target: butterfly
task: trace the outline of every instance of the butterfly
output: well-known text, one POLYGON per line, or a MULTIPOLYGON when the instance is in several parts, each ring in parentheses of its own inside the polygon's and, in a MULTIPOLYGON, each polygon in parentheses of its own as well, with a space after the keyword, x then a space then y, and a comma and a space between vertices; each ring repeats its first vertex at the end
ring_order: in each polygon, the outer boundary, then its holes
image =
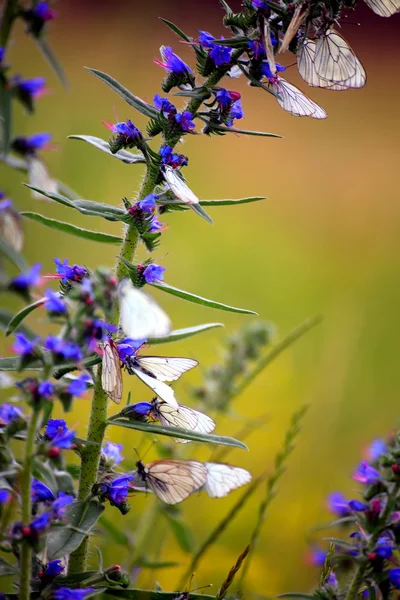
POLYGON ((349 79, 340 83, 335 83, 321 78, 317 73, 315 66, 315 55, 316 41, 305 38, 303 43, 299 44, 297 51, 297 61, 299 73, 304 80, 312 87, 319 87, 334 91, 340 91, 352 88, 360 88, 364 86, 366 81, 366 73, 360 61, 355 57, 356 72, 349 79))
POLYGON ((350 79, 356 72, 358 59, 351 48, 343 37, 339 33, 332 29, 328 29, 324 34, 316 40, 315 53, 315 59, 314 63, 316 72, 319 77, 334 84, 344 82, 350 79))
POLYGON ((199 203, 199 199, 197 197, 187 185, 183 178, 176 169, 174 169, 169 165, 164 165, 162 169, 165 181, 166 181, 170 189, 179 201, 189 204, 195 204, 199 203))
POLYGON ((206 462, 205 466, 207 470, 207 479, 203 488, 210 497, 215 498, 225 497, 228 493, 250 482, 252 477, 250 473, 246 470, 238 467, 234 467, 230 465, 217 463, 210 463, 206 462))
POLYGON ((318 119, 323 119, 327 117, 327 114, 323 108, 318 105, 296 87, 281 77, 276 77, 271 83, 273 91, 276 94, 279 105, 285 110, 291 113, 292 115, 301 117, 306 116, 318 119))
POLYGON ((120 309, 120 327, 126 336, 138 339, 156 337, 162 337, 168 335, 172 328, 172 324, 167 314, 161 308, 151 296, 139 289, 134 287, 128 279, 124 279, 118 286, 118 293, 120 309))
POLYGON ((199 462, 191 460, 158 460, 144 465, 140 460, 136 464, 137 470, 135 476, 151 491, 156 494, 159 499, 168 504, 175 504, 181 502, 194 492, 201 488, 206 483, 207 477, 207 470, 205 466, 199 462))
MULTIPOLYGON (((34 187, 41 189, 50 194, 56 194, 58 190, 57 182, 50 176, 48 169, 44 162, 36 158, 29 158, 28 163, 28 171, 29 183, 34 187)), ((32 196, 33 198, 43 200, 49 200, 46 196, 31 189, 32 196)))
MULTIPOLYGON (((151 415, 159 421, 165 426, 176 427, 201 433, 209 433, 215 429, 215 423, 209 416, 183 405, 178 405, 178 408, 173 407, 167 403, 158 401, 158 398, 154 398, 151 404, 151 415)), ((187 443, 191 441, 179 438, 174 438, 176 442, 183 443, 187 443)))
POLYGON ((396 13, 400 11, 400 0, 365 0, 366 4, 377 14, 382 17, 389 17, 396 13))
POLYGON ((123 388, 122 375, 119 356, 118 349, 114 341, 110 337, 105 341, 100 343, 99 346, 103 351, 102 358, 102 376, 101 380, 103 389, 110 398, 117 404, 121 402, 123 388))

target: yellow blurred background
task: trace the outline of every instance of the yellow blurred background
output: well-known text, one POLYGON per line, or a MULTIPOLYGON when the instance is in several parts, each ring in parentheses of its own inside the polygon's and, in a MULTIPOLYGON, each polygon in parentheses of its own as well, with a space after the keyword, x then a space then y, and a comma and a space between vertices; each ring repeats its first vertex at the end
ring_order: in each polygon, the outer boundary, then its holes
MULTIPOLYGON (((307 591, 317 580, 318 571, 304 564, 309 540, 326 535, 312 530, 317 524, 327 521, 326 496, 337 488, 352 496, 357 490, 350 474, 369 442, 397 426, 400 379, 398 348, 400 336, 399 234, 400 214, 398 191, 399 148, 398 109, 400 103, 398 15, 386 21, 363 9, 347 20, 360 21, 361 27, 346 25, 342 30, 368 71, 366 88, 344 93, 307 89, 292 66, 286 77, 312 96, 329 114, 328 120, 297 119, 282 111, 272 97, 235 79, 226 85, 241 92, 246 117, 239 126, 281 134, 285 139, 187 136, 181 151, 190 157, 184 176, 200 198, 235 198, 253 195, 268 195, 266 202, 212 210, 213 227, 191 213, 173 214, 163 219, 169 225, 155 258, 167 268, 167 283, 227 303, 256 310, 262 319, 276 323, 280 338, 309 316, 322 313, 325 321, 287 351, 262 374, 233 405, 235 416, 218 421, 216 431, 233 436, 244 420, 269 412, 269 423, 249 439, 249 454, 235 449, 228 460, 258 475, 271 466, 294 408, 305 402, 311 404, 297 447, 271 507, 249 575, 249 590, 268 596, 293 590, 307 591)), ((84 2, 65 0, 57 5, 57 20, 51 24, 49 39, 66 71, 71 87, 65 92, 21 28, 17 27, 7 59, 24 77, 45 75, 52 93, 38 101, 35 117, 26 117, 18 106, 15 112, 15 135, 51 131, 58 150, 44 155, 53 175, 77 190, 81 198, 119 205, 123 196, 134 197, 143 173, 142 166, 122 164, 84 143, 65 138, 73 133, 109 138, 101 120, 130 119, 143 129, 146 121, 82 67, 89 66, 109 73, 134 93, 151 102, 164 72, 151 62, 161 44, 168 44, 194 67, 192 53, 157 19, 158 15, 173 21, 194 37, 200 28, 220 35, 222 13, 216 0, 205 2, 84 2)), ((227 327, 156 351, 195 357, 201 365, 177 386, 180 401, 186 403, 188 385, 201 383, 201 370, 219 359, 221 339, 252 318, 223 313, 157 294, 157 298, 170 315, 176 328, 211 321, 223 321, 227 327)), ((57 234, 36 223, 25 223, 25 254, 31 264, 41 261, 45 272, 54 272, 53 256, 91 267, 114 264, 118 249, 57 234)), ((217 588, 248 541, 262 493, 261 489, 200 565, 195 584, 213 583, 217 588)), ((89 228, 120 234, 120 225, 85 217, 55 204, 36 201, 21 184, 21 174, 1 166, 1 186, 21 210, 33 210, 89 228)), ((185 518, 194 531, 198 544, 231 507, 240 491, 225 499, 213 500, 200 494, 183 503, 185 518)), ((180 561, 182 567, 142 574, 139 583, 151 586, 158 580, 164 589, 174 589, 188 559, 160 521, 153 536, 164 535, 163 559, 180 561)), ((132 512, 125 517, 108 507, 107 516, 133 535, 151 498, 132 498, 132 512)), ((125 456, 132 462, 138 438, 134 432, 113 429, 108 438, 123 443, 125 456)), ((84 435, 90 398, 80 401, 66 419, 84 435)), ((98 539, 107 564, 128 560, 122 548, 98 539)), ((139 383, 127 383, 135 400, 149 400, 149 394, 139 383)), ((17 311, 21 303, 9 296, 8 305, 17 311)), ((291 66, 294 56, 286 54, 281 62, 291 66)), ((206 459, 210 454, 203 449, 195 455, 206 459)))

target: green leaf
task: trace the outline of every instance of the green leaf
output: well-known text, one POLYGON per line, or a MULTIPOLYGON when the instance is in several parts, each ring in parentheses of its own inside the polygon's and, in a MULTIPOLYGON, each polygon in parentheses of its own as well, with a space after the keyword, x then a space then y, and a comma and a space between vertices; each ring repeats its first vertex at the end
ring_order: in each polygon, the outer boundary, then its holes
POLYGON ((167 343, 177 341, 188 338, 208 330, 218 327, 222 327, 225 326, 221 323, 209 323, 200 325, 176 330, 171 331, 170 333, 162 337, 158 337, 148 338, 148 343, 152 345, 156 344, 167 343))
POLYGON ((247 135, 255 136, 268 137, 278 138, 282 139, 284 137, 277 134, 256 131, 248 130, 243 130, 225 126, 214 123, 202 115, 198 115, 199 118, 205 122, 208 127, 212 130, 214 130, 226 133, 233 133, 247 135))
POLYGON ((75 550, 89 533, 96 523, 104 509, 104 506, 93 500, 89 502, 74 501, 67 509, 63 519, 65 526, 55 526, 51 529, 47 539, 47 556, 48 560, 53 560, 61 558, 75 550))
POLYGON ((120 237, 109 234, 84 229, 68 223, 49 218, 37 213, 31 212, 20 212, 21 215, 32 220, 40 223, 52 229, 73 235, 75 236, 93 241, 109 244, 121 244, 123 240, 120 237))
POLYGON ((125 532, 120 530, 113 522, 113 521, 108 519, 104 516, 99 517, 99 525, 103 527, 115 543, 123 546, 130 547, 129 539, 125 532))
POLYGON ((5 80, 0 85, 0 106, 1 114, 0 112, 1 128, 1 147, 0 154, 7 155, 10 145, 12 122, 12 90, 7 89, 5 80))
POLYGON ((220 206, 237 205, 250 203, 268 199, 266 197, 254 196, 256 197, 251 197, 235 199, 207 200, 201 200, 200 203, 203 206, 220 206))
POLYGON ((0 558, 0 577, 2 576, 6 576, 15 575, 18 571, 18 566, 9 564, 8 562, 1 557, 0 558))
POLYGON ((11 262, 18 268, 22 271, 28 270, 28 266, 26 262, 24 257, 7 243, 3 237, 0 237, 0 253, 7 257, 10 262, 11 262))
POLYGON ((5 358, 0 358, 0 371, 17 371, 18 369, 18 358, 16 357, 3 357, 5 358))
POLYGON ((43 37, 40 37, 35 39, 44 57, 47 61, 56 74, 62 84, 66 88, 68 88, 68 82, 65 75, 63 70, 59 62, 48 43, 43 37))
POLYGON ((143 559, 139 559, 139 560, 135 562, 135 567, 146 568, 152 570, 167 568, 172 568, 180 565, 180 563, 173 561, 150 561, 143 559))
POLYGON ((211 218, 207 213, 202 207, 201 204, 190 204, 189 207, 190 208, 197 214, 211 224, 213 224, 213 220, 211 218))
POLYGON ((162 513, 165 517, 182 551, 186 553, 191 553, 193 550, 193 540, 191 532, 185 523, 171 515, 166 510, 162 513))
MULTIPOLYGON (((14 317, 12 313, 6 309, 0 308, 0 330, 6 331, 7 327, 9 323, 14 317)), ((24 325, 21 325, 16 328, 18 332, 22 333, 29 339, 33 339, 37 336, 31 329, 24 325)))
POLYGON ((252 314, 256 315, 259 314, 251 310, 233 307, 225 304, 210 300, 205 298, 179 289, 169 285, 163 282, 161 283, 148 284, 157 289, 161 290, 178 297, 191 302, 209 307, 231 312, 246 314, 252 314))
MULTIPOLYGON (((163 592, 154 590, 132 589, 119 589, 112 587, 104 589, 108 596, 129 600, 176 600, 177 596, 177 592, 163 592)), ((214 596, 192 592, 190 592, 190 600, 215 600, 214 596)))
POLYGON ((214 40, 211 41, 212 44, 224 46, 232 48, 248 48, 248 43, 249 39, 245 36, 238 36, 236 37, 235 37, 223 40, 218 39, 214 40))
POLYGON ((151 423, 147 423, 136 421, 131 421, 120 418, 113 419, 109 419, 108 424, 145 432, 193 441, 235 447, 248 450, 247 446, 242 442, 233 438, 211 434, 204 434, 179 428, 171 427, 165 427, 151 423))
POLYGON ((355 545, 352 543, 346 540, 339 539, 339 538, 330 537, 328 538, 322 538, 322 540, 330 543, 338 545, 344 548, 348 548, 355 549, 355 545))
POLYGON ((133 94, 112 77, 98 70, 85 67, 87 70, 109 86, 127 102, 131 106, 149 118, 153 118, 157 117, 159 111, 133 94))
POLYGON ((90 144, 111 156, 118 159, 123 162, 127 164, 144 163, 146 162, 142 153, 134 154, 126 150, 120 150, 116 153, 112 153, 108 143, 102 139, 94 136, 86 135, 71 135, 67 137, 70 139, 75 139, 84 141, 90 144))
POLYGON ((165 19, 160 17, 160 20, 165 24, 175 33, 185 41, 188 42, 192 42, 194 39, 188 36, 180 29, 174 24, 171 22, 165 19))
POLYGON ((39 300, 25 307, 20 311, 16 313, 9 323, 6 332, 6 336, 10 335, 28 315, 32 312, 38 307, 43 305, 43 299, 39 299, 39 300))
MULTIPOLYGON (((53 373, 53 377, 57 379, 70 372, 78 369, 76 363, 66 362, 62 362, 55 366, 53 373)), ((18 357, 5 357, 0 359, 0 371, 18 371, 19 359, 18 357)), ((96 354, 85 359, 82 363, 82 368, 90 368, 100 363, 102 359, 96 354)), ((27 366, 25 370, 32 371, 41 370, 44 364, 40 361, 34 361, 27 366)))

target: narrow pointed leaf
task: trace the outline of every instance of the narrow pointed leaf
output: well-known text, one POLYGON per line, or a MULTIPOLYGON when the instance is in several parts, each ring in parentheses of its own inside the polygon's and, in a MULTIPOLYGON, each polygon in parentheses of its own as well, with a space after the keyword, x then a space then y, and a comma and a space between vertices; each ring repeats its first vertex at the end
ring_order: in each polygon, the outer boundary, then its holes
POLYGON ((43 37, 35 39, 43 55, 49 64, 56 74, 62 84, 66 88, 68 88, 68 82, 62 67, 48 43, 43 37))
POLYGON ((121 244, 123 240, 120 237, 100 232, 93 231, 81 228, 74 225, 49 218, 37 213, 31 212, 21 212, 20 214, 25 217, 42 224, 54 230, 73 235, 77 237, 108 244, 121 244))
POLYGON ((170 568, 176 567, 180 565, 180 563, 173 561, 151 561, 143 559, 139 560, 135 563, 135 567, 140 568, 145 568, 151 570, 170 568))
MULTIPOLYGON (((53 376, 57 379, 70 372, 78 369, 76 363, 67 362, 63 362, 55 366, 53 376)), ((0 371, 18 371, 19 357, 5 357, 0 359, 0 371)), ((83 360, 82 365, 83 368, 90 368, 100 363, 102 358, 96 354, 83 360)), ((34 371, 43 369, 43 363, 40 361, 34 361, 25 369, 34 371)), ((17 330, 21 332, 21 327, 18 326, 17 330)))
MULTIPOLYGON (((176 600, 177 596, 177 592, 163 592, 155 590, 131 589, 120 589, 113 587, 108 588, 103 588, 109 597, 120 598, 128 600, 176 600)), ((215 600, 215 596, 208 595, 201 593, 190 592, 190 600, 215 600)))
MULTIPOLYGON (((6 309, 0 308, 0 329, 6 332, 9 322, 15 317, 12 313, 6 309)), ((34 333, 31 329, 21 323, 16 329, 18 332, 22 333, 29 339, 33 339, 38 336, 34 333)))
POLYGON ((248 48, 248 43, 249 39, 245 36, 239 36, 235 37, 223 40, 218 39, 212 40, 211 39, 211 43, 220 46, 224 46, 232 48, 248 48))
POLYGON ((190 208, 197 214, 211 224, 213 224, 213 220, 211 218, 207 213, 201 206, 200 204, 189 204, 190 208))
POLYGON ((200 203, 203 206, 222 206, 237 205, 250 203, 268 199, 266 197, 257 196, 253 197, 234 199, 201 200, 200 203))
POLYGON ((67 137, 70 139, 75 139, 84 141, 99 149, 103 152, 127 164, 142 163, 146 162, 144 157, 142 153, 135 154, 123 149, 115 153, 111 152, 108 142, 100 138, 94 136, 86 135, 71 135, 67 137))
POLYGON ((18 252, 9 244, 6 241, 3 237, 0 237, 0 255, 3 255, 18 268, 23 271, 27 270, 28 266, 26 262, 24 257, 18 252))
POLYGON ((200 325, 176 330, 171 331, 167 336, 148 338, 148 343, 152 345, 157 344, 167 343, 177 341, 187 338, 191 337, 198 334, 211 329, 225 326, 221 323, 209 323, 200 325))
POLYGON ((65 196, 69 199, 74 201, 75 200, 79 199, 79 197, 78 193, 61 181, 57 179, 56 185, 57 183, 57 189, 59 193, 65 196))
POLYGON ((148 423, 132 421, 120 418, 108 420, 109 425, 113 425, 156 434, 199 442, 235 447, 247 450, 247 446, 242 442, 233 438, 224 436, 220 436, 213 434, 204 434, 179 428, 171 427, 165 427, 151 423, 148 423))
POLYGON ((160 17, 160 20, 165 24, 175 33, 185 41, 188 42, 192 42, 193 38, 192 38, 188 36, 180 29, 173 23, 165 19, 160 17))
POLYGON ((0 557, 0 576, 5 576, 14 575, 19 571, 18 566, 19 565, 13 565, 7 562, 4 558, 0 557))
POLYGON ((43 305, 43 299, 41 299, 25 307, 14 316, 8 324, 6 332, 6 336, 10 335, 20 324, 26 317, 38 307, 43 305))
POLYGON ((131 106, 149 118, 155 118, 158 114, 158 110, 134 95, 116 80, 110 76, 98 70, 85 67, 87 70, 109 86, 114 91, 118 94, 131 106))
POLYGON ((232 312, 246 314, 253 314, 257 315, 256 311, 234 307, 221 303, 211 300, 205 298, 179 289, 169 285, 165 283, 159 283, 149 284, 157 289, 191 302, 212 308, 232 312))
POLYGON ((249 130, 245 130, 237 129, 233 127, 229 127, 222 125, 217 124, 210 121, 205 117, 199 115, 197 116, 207 124, 211 129, 222 132, 228 133, 232 133, 246 135, 277 138, 283 139, 281 138, 284 137, 277 134, 255 131, 249 130))

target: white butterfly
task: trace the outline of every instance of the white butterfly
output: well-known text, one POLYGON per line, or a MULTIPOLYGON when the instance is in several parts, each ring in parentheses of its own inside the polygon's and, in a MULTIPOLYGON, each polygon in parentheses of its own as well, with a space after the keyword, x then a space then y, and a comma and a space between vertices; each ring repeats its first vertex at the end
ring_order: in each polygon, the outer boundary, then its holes
POLYGON ((135 479, 138 478, 139 482, 143 482, 147 488, 157 495, 157 497, 167 504, 175 504, 180 502, 199 489, 206 483, 207 477, 207 470, 205 466, 197 461, 187 460, 158 460, 145 465, 140 461, 136 463, 137 468, 135 479))
POLYGON ((155 337, 162 337, 168 335, 172 329, 172 324, 167 314, 161 308, 151 296, 139 289, 134 287, 128 279, 121 281, 118 287, 118 293, 120 309, 120 327, 125 335, 134 339, 139 339, 155 337))
POLYGON ((163 174, 166 181, 170 189, 177 198, 181 201, 185 203, 192 204, 197 204, 199 200, 179 174, 176 169, 174 169, 169 165, 164 165, 163 170, 163 174))
POLYGON ((396 13, 400 11, 400 0, 365 0, 366 4, 377 14, 382 17, 389 17, 396 13))
POLYGON ((0 235, 12 248, 18 252, 22 251, 24 237, 22 228, 20 223, 21 219, 20 214, 12 209, 5 209, 0 214, 0 235))
POLYGON ((352 88, 360 88, 364 86, 366 81, 366 73, 360 61, 355 56, 356 62, 356 70, 353 76, 347 80, 340 83, 334 83, 321 78, 317 73, 315 66, 315 54, 316 42, 305 37, 303 43, 299 44, 297 51, 297 61, 299 73, 301 76, 310 86, 323 88, 334 91, 340 91, 352 88))
POLYGON ((192 359, 179 357, 149 356, 132 356, 127 359, 126 362, 129 369, 135 370, 139 370, 143 373, 160 381, 165 382, 171 382, 180 378, 182 374, 195 367, 198 365, 198 361, 192 359))
MULTIPOLYGON (((155 398, 152 402, 152 407, 151 411, 153 416, 160 421, 162 425, 176 427, 200 433, 209 433, 215 429, 215 422, 209 416, 183 405, 178 405, 178 408, 175 408, 170 405, 155 398)), ((183 443, 187 443, 191 441, 179 438, 174 438, 176 442, 183 443)))
POLYGON ((252 478, 251 474, 247 470, 225 464, 206 462, 205 466, 207 470, 207 479, 203 489, 204 489, 209 496, 213 498, 218 498, 226 496, 230 492, 250 482, 252 478))
POLYGON ((352 49, 341 35, 333 29, 329 29, 321 37, 316 40, 315 55, 315 69, 318 76, 323 79, 332 83, 340 83, 348 80, 355 74, 358 60, 352 49))
POLYGON ((99 344, 99 346, 103 351, 102 358, 102 387, 106 394, 110 398, 117 404, 121 402, 123 387, 122 377, 119 354, 117 347, 113 340, 111 338, 99 344))
POLYGON ((138 368, 133 367, 132 372, 146 385, 158 396, 165 402, 171 406, 177 409, 179 406, 175 398, 173 389, 169 386, 155 378, 154 376, 150 376, 145 373, 138 368))
MULTIPOLYGON (((37 158, 29 158, 28 163, 28 170, 29 184, 43 190, 51 194, 54 194, 58 192, 57 182, 51 177, 46 165, 42 161, 37 158)), ((45 200, 50 200, 45 196, 37 192, 31 190, 32 197, 36 199, 45 200)))
POLYGON ((277 100, 280 106, 285 110, 289 112, 293 115, 302 117, 305 116, 319 119, 323 119, 327 117, 327 114, 323 108, 318 105, 292 84, 281 77, 277 77, 275 81, 272 82, 272 89, 277 96, 277 100))

